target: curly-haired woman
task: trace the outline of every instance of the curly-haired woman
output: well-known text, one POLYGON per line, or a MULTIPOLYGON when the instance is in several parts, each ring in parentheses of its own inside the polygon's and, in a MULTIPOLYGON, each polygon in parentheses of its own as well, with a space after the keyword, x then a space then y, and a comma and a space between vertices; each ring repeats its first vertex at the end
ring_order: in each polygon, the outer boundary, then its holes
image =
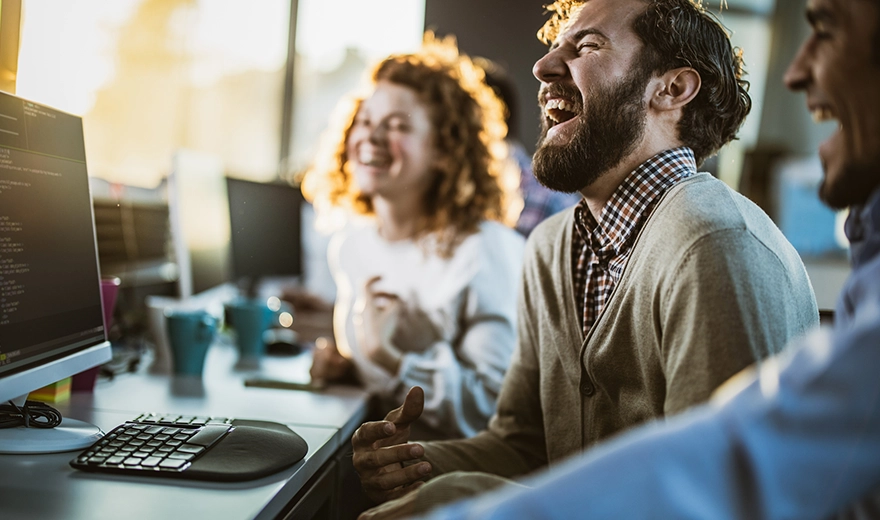
POLYGON ((338 291, 333 320, 337 348, 329 341, 316 350, 311 377, 332 381, 352 372, 369 391, 390 402, 401 402, 410 386, 419 385, 425 390, 425 409, 420 430, 425 437, 469 436, 484 428, 495 407, 497 395, 515 345, 515 303, 523 253, 523 238, 501 222, 507 209, 506 171, 512 172, 511 187, 516 190, 516 169, 508 170, 503 106, 485 82, 483 71, 458 52, 453 39, 436 40, 429 33, 420 52, 389 56, 372 70, 369 93, 356 99, 322 164, 308 171, 302 187, 320 214, 343 208, 356 217, 331 240, 329 260, 338 291))

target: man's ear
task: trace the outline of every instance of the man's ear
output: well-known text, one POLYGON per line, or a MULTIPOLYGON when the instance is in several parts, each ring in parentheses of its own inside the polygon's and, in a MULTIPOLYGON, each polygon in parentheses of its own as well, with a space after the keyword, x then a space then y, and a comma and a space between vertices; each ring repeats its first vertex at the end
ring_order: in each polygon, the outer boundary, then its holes
POLYGON ((699 73, 691 67, 681 67, 667 71, 657 79, 656 87, 649 101, 651 107, 659 111, 667 111, 681 109, 696 97, 701 87, 701 79, 699 73))

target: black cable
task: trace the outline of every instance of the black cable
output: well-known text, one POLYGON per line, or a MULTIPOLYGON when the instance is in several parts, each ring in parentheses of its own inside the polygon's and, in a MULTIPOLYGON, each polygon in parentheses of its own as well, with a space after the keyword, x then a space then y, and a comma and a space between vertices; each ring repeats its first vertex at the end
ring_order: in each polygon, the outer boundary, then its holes
POLYGON ((35 401, 26 401, 24 405, 19 407, 9 400, 8 404, 0 405, 0 429, 5 428, 21 427, 46 428, 54 428, 61 424, 62 420, 62 416, 60 412, 47 404, 35 401))

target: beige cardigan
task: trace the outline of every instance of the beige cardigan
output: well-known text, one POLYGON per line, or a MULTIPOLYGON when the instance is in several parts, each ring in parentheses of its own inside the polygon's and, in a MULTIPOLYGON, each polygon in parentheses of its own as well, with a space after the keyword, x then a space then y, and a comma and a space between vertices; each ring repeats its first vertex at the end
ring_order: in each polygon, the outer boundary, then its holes
MULTIPOLYGON (((511 479, 538 470, 639 423, 680 411, 708 399, 712 391, 736 372, 782 348, 789 339, 818 324, 818 312, 812 288, 800 258, 768 216, 754 204, 708 174, 696 174, 667 191, 639 234, 616 290, 584 341, 572 291, 571 241, 573 210, 566 211, 547 220, 531 235, 527 247, 519 305, 517 349, 500 393, 497 411, 487 430, 470 439, 425 443, 426 459, 434 465, 432 476, 455 471, 479 471, 511 479)), ((470 481, 465 473, 432 481, 418 490, 417 507, 422 512, 431 506, 493 487, 491 476, 483 475, 470 481)))

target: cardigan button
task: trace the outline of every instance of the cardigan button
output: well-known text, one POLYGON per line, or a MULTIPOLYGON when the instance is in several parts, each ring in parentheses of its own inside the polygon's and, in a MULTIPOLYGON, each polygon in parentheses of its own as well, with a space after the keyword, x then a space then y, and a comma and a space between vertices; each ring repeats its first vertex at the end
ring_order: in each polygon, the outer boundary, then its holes
POLYGON ((589 379, 585 379, 581 382, 580 389, 581 393, 588 397, 592 396, 595 392, 595 387, 589 379))

